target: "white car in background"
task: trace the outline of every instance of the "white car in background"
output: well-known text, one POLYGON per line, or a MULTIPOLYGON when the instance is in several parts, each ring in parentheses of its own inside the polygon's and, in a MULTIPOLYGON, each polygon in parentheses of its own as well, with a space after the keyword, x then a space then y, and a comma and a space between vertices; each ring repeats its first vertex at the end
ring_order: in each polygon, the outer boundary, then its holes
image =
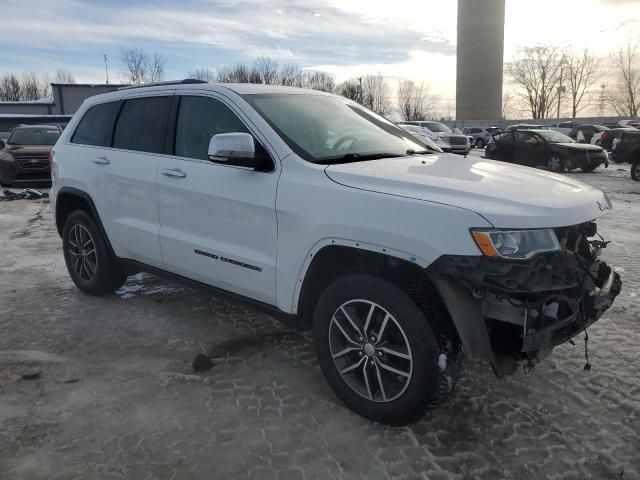
POLYGON ((420 127, 436 144, 446 152, 450 152, 464 155, 468 154, 471 148, 471 143, 469 137, 461 133, 456 133, 443 123, 434 121, 402 121, 397 124, 399 127, 412 126, 420 127))
POLYGON ((448 142, 434 134, 426 128, 420 127, 413 125, 408 125, 400 124, 399 127, 410 133, 435 151, 439 152, 443 152, 448 149, 452 148, 448 142))
POLYGON ((578 124, 579 126, 579 122, 575 121, 566 121, 564 122, 559 122, 555 124, 550 126, 549 129, 552 130, 568 135, 578 124))

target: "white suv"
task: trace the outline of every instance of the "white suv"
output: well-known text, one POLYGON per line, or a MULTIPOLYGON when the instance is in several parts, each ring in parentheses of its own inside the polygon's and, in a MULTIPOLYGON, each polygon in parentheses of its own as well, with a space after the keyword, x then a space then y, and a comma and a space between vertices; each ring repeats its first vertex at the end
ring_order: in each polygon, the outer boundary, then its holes
POLYGON ((412 135, 350 100, 323 92, 250 84, 216 85, 184 81, 144 87, 130 87, 88 99, 77 112, 53 149, 51 200, 69 274, 80 290, 95 295, 110 293, 122 285, 130 272, 145 270, 197 283, 265 308, 295 322, 300 329, 312 329, 321 369, 336 394, 355 412, 382 423, 398 425, 416 421, 451 393, 459 377, 463 350, 473 359, 488 361, 499 376, 512 373, 520 363, 529 367, 596 321, 610 305, 622 286, 618 275, 596 257, 605 243, 596 233, 594 220, 612 207, 603 192, 572 179, 530 168, 433 152, 412 135))

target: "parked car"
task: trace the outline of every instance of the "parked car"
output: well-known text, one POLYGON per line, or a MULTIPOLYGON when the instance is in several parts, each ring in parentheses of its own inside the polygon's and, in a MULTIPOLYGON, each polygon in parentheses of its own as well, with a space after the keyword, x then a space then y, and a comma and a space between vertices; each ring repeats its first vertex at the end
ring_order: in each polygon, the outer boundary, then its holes
POLYGON ((640 131, 635 131, 629 130, 621 133, 613 142, 611 154, 611 159, 617 163, 633 163, 636 157, 640 157, 640 131))
POLYGON ((620 126, 628 126, 636 128, 640 128, 640 119, 634 119, 636 120, 631 119, 633 120, 622 120, 617 124, 620 126))
POLYGON ((500 129, 496 127, 497 130, 491 131, 487 129, 479 127, 465 127, 462 132, 472 137, 472 145, 476 147, 481 149, 485 147, 491 137, 492 133, 496 133, 494 132, 500 129))
POLYGON ((608 160, 607 153, 600 147, 579 143, 567 136, 556 131, 531 129, 531 130, 516 129, 511 131, 503 132, 493 135, 493 142, 488 145, 486 151, 487 158, 499 160, 533 167, 545 166, 550 170, 556 172, 569 171, 578 168, 588 172, 603 164, 608 167, 608 160))
POLYGON ((607 244, 598 237, 595 220, 612 208, 604 192, 570 178, 561 179, 546 172, 501 163, 428 152, 422 143, 382 117, 343 97, 312 90, 252 84, 171 83, 127 88, 86 99, 53 149, 51 204, 69 276, 80 290, 92 295, 109 294, 122 285, 130 272, 145 270, 183 280, 268 311, 312 333, 320 367, 337 396, 355 412, 379 422, 400 426, 415 421, 452 393, 460 374, 463 348, 472 359, 489 361, 498 375, 513 373, 520 364, 530 367, 596 321, 612 303, 622 286, 619 276, 596 255, 607 244))
POLYGON ((507 127, 505 130, 509 131, 513 130, 526 129, 524 130, 534 129, 543 130, 547 130, 550 128, 549 127, 545 125, 525 124, 515 124, 517 125, 512 125, 507 127))
POLYGON ((443 147, 450 150, 450 144, 440 139, 438 145, 433 141, 431 137, 433 136, 429 130, 422 127, 418 127, 414 125, 399 125, 401 128, 416 137, 430 149, 436 152, 444 153, 443 147))
POLYGON ((605 126, 601 125, 589 124, 582 124, 574 126, 568 134, 568 136, 580 143, 591 143, 592 137, 596 134, 609 130, 609 128, 605 126))
POLYGON ((597 133, 592 139, 592 143, 595 138, 595 143, 598 144, 607 151, 611 151, 614 141, 623 133, 627 131, 631 131, 635 132, 640 130, 631 127, 620 127, 616 128, 612 128, 601 133, 599 137, 596 137, 597 133))
POLYGON ((575 127, 580 123, 576 121, 562 121, 564 122, 559 122, 550 126, 549 129, 555 131, 568 135, 573 129, 575 127))
POLYGON ((49 158, 49 153, 61 134, 62 130, 59 126, 37 125, 25 125, 16 127, 12 130, 7 140, 0 140, 0 183, 8 186, 35 183, 47 183, 51 182, 49 158))
POLYGON ((471 145, 469 139, 466 135, 454 133, 451 129, 441 122, 429 121, 405 121, 397 123, 400 125, 413 125, 428 129, 435 137, 431 139, 442 148, 446 152, 450 151, 451 152, 461 154, 468 154, 471 148, 471 145), (439 141, 448 143, 451 148, 445 148, 438 144, 439 141))
POLYGON ((636 157, 633 161, 631 165, 630 174, 631 174, 631 178, 636 181, 640 181, 640 157, 636 157))

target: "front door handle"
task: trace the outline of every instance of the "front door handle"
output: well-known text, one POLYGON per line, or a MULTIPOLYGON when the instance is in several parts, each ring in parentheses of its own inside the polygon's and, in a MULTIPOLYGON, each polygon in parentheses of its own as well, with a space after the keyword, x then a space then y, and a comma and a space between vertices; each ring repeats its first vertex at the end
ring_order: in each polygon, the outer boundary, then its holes
POLYGON ((162 169, 162 174, 169 177, 180 178, 185 178, 187 174, 183 171, 179 169, 162 169))
POLYGON ((92 159, 93 163, 100 165, 108 165, 110 164, 110 160, 106 157, 102 156, 98 157, 95 157, 92 159))

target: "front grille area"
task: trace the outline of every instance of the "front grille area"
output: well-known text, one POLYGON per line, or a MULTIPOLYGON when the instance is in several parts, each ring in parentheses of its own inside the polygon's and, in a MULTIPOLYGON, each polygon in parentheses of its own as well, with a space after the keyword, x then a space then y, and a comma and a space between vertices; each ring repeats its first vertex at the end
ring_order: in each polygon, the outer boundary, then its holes
POLYGON ((49 162, 47 156, 32 156, 30 157, 21 157, 17 160, 19 168, 26 170, 33 170, 35 169, 40 170, 49 168, 49 162))
POLYGON ((449 143, 452 145, 466 145, 468 139, 465 137, 451 136, 453 137, 448 137, 449 143))

